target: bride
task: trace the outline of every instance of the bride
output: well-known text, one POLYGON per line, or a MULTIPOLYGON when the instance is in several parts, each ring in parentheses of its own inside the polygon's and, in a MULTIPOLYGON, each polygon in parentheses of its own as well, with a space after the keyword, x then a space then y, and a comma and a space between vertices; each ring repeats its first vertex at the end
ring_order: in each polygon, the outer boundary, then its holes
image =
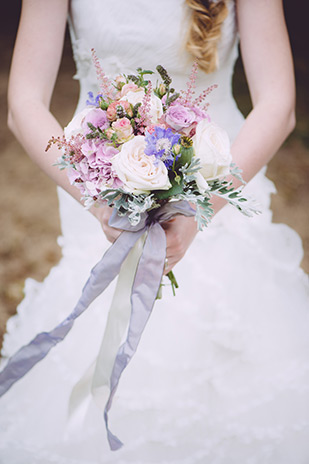
POLYGON ((0 399, 0 463, 7 464, 79 463, 86 464, 112 463, 305 464, 309 462, 308 430, 309 426, 309 290, 307 278, 299 267, 302 252, 300 240, 296 233, 285 225, 272 224, 269 206, 273 185, 264 175, 264 167, 294 127, 294 84, 292 60, 281 1, 245 0, 200 1, 196 0, 118 1, 54 0, 50 2, 24 0, 11 71, 9 89, 9 126, 31 157, 58 184, 62 234, 61 241, 63 257, 42 284, 28 280, 24 300, 9 323, 3 346, 3 363, 39 332, 50 330, 71 312, 92 267, 121 232, 108 226, 111 209, 107 207, 85 211, 81 205, 78 190, 70 185, 66 174, 52 166, 60 154, 55 147, 44 153, 49 137, 62 134, 62 128, 48 109, 59 65, 68 13, 74 55, 80 87, 79 111, 85 106, 88 91, 98 91, 90 50, 95 47, 104 71, 111 76, 134 71, 138 66, 153 70, 159 63, 169 70, 176 88, 183 88, 194 58, 198 58, 200 70, 197 82, 197 93, 215 83, 220 86, 209 97, 211 118, 227 130, 232 141, 232 157, 249 183, 245 189, 260 202, 262 214, 249 220, 217 200, 214 204, 215 216, 205 232, 198 233, 194 219, 180 216, 165 224, 168 263, 166 273, 175 267, 180 287, 176 298, 165 288, 162 300, 157 302, 136 354, 121 380, 110 415, 111 428, 126 444, 120 451, 111 452, 106 441, 102 412, 91 395, 91 368, 99 351, 113 289, 109 288, 76 323, 69 335, 0 399), (232 97, 231 80, 239 42, 253 105, 250 115, 244 120, 232 97))

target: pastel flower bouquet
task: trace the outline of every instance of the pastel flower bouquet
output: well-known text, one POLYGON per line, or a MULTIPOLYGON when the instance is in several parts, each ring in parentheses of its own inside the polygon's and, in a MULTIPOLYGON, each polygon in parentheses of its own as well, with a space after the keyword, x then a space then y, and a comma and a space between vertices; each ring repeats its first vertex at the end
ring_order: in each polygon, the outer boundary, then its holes
MULTIPOLYGON (((231 179, 226 180, 226 176, 231 175, 241 179, 240 171, 232 162, 229 138, 226 131, 210 120, 205 100, 216 85, 209 87, 196 98, 194 90, 198 63, 194 64, 185 90, 178 92, 171 86, 172 80, 163 66, 156 66, 160 77, 155 86, 146 77, 154 72, 138 68, 136 75, 119 75, 113 81, 104 74, 94 50, 92 51, 101 93, 95 96, 90 92, 86 108, 75 116, 65 129, 63 138, 51 138, 47 149, 54 143, 63 153, 57 164, 62 169, 66 169, 69 179, 81 192, 86 206, 107 204, 115 209, 119 216, 126 216, 133 226, 139 224, 142 213, 150 213, 168 202, 186 200, 193 208, 199 231, 208 224, 213 214, 211 196, 216 195, 224 198, 244 214, 250 216, 256 212, 254 205, 243 196, 240 188, 233 188, 231 179)), ((174 274, 170 272, 168 276, 174 289, 177 284, 174 274)))
POLYGON ((86 206, 107 204, 116 209, 119 215, 126 215, 132 225, 139 224, 141 214, 162 206, 166 201, 187 200, 194 207, 197 223, 200 230, 209 223, 213 212, 211 206, 211 197, 215 195, 223 197, 243 213, 250 216, 256 211, 241 193, 241 188, 233 189, 231 180, 226 180, 226 176, 231 174, 240 179, 240 171, 232 162, 229 139, 226 131, 210 120, 205 102, 206 98, 216 85, 211 86, 195 99, 194 94, 197 64, 193 65, 192 71, 186 90, 178 92, 171 86, 172 80, 163 66, 157 66, 157 71, 161 79, 154 87, 145 77, 154 72, 138 68, 136 75, 118 75, 114 81, 107 78, 100 66, 98 59, 93 50, 93 57, 97 72, 101 92, 95 97, 90 93, 86 108, 75 116, 65 129, 64 138, 51 138, 47 149, 54 143, 64 152, 58 163, 60 168, 66 168, 71 183, 80 189, 86 206))
MULTIPOLYGON (((211 202, 213 196, 220 196, 249 217, 257 212, 254 205, 242 195, 242 187, 234 189, 230 175, 241 180, 240 171, 232 162, 228 135, 222 128, 210 121, 205 100, 215 86, 206 89, 198 97, 194 97, 197 63, 193 66, 186 90, 178 92, 171 86, 172 80, 163 66, 156 66, 160 79, 154 86, 146 77, 154 72, 138 68, 135 75, 121 75, 112 80, 105 75, 93 50, 93 56, 100 87, 99 95, 89 94, 88 106, 75 116, 66 128, 63 138, 51 138, 47 149, 54 143, 63 153, 57 164, 62 169, 66 169, 71 183, 80 189, 86 206, 106 204, 114 208, 108 224, 123 231, 92 270, 81 296, 72 312, 51 331, 41 333, 11 357, 0 375, 0 396, 49 353, 51 349, 65 338, 75 321, 118 275, 118 281, 109 313, 100 351, 95 364, 89 390, 97 403, 103 409, 108 441, 112 450, 119 449, 123 444, 108 428, 108 413, 122 373, 134 355, 160 289, 166 256, 166 236, 161 224, 179 214, 195 216, 199 230, 208 225, 213 213, 211 202)), ((84 401, 79 395, 89 378, 83 378, 72 391, 72 410, 84 401)), ((172 286, 176 286, 174 275, 169 273, 172 286)))

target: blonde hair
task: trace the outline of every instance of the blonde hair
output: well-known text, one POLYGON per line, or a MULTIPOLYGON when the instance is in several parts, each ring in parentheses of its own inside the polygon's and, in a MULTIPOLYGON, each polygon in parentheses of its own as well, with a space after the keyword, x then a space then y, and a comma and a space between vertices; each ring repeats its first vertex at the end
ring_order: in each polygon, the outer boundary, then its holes
POLYGON ((191 11, 191 17, 189 21, 189 25, 186 42, 186 50, 197 59, 200 70, 201 69, 207 73, 213 72, 218 67, 218 60, 217 47, 221 34, 221 26, 228 13, 228 8, 224 0, 215 1, 207 0, 185 0, 185 2, 191 11))

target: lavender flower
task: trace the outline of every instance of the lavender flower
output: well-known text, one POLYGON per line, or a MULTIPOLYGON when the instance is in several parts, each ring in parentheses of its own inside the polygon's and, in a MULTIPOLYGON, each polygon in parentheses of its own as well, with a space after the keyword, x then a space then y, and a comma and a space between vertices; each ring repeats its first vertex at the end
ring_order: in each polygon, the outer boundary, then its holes
POLYGON ((102 94, 99 94, 95 97, 94 98, 93 92, 88 92, 88 100, 86 102, 87 105, 98 107, 100 106, 100 98, 102 98, 102 94))
POLYGON ((157 126, 152 133, 146 132, 146 137, 145 135, 146 143, 145 154, 149 156, 154 155, 156 159, 160 160, 164 163, 167 168, 170 168, 173 164, 175 157, 177 158, 173 151, 173 147, 178 144, 181 136, 177 133, 175 133, 169 128, 167 129, 157 126))

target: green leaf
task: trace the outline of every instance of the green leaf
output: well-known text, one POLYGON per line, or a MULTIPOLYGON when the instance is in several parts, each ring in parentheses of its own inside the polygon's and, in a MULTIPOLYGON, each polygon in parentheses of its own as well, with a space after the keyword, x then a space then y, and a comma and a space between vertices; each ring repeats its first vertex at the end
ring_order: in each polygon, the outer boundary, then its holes
POLYGON ((182 177, 180 182, 178 183, 175 178, 171 180, 172 187, 168 190, 158 190, 153 192, 155 197, 160 200, 168 199, 169 197, 177 195, 183 193, 183 186, 182 177))

